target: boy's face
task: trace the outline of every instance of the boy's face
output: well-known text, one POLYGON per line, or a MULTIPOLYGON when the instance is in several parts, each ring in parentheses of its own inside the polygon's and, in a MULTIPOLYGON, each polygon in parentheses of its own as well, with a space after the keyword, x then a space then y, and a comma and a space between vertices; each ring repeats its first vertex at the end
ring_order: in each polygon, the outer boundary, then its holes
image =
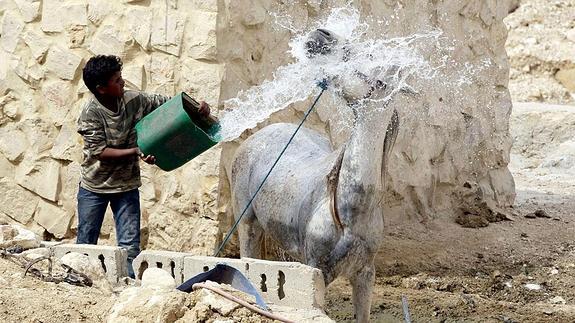
POLYGON ((118 71, 109 79, 107 85, 103 86, 98 86, 97 89, 100 95, 103 96, 114 97, 118 98, 123 96, 124 92, 124 87, 125 83, 122 77, 121 71, 118 71))

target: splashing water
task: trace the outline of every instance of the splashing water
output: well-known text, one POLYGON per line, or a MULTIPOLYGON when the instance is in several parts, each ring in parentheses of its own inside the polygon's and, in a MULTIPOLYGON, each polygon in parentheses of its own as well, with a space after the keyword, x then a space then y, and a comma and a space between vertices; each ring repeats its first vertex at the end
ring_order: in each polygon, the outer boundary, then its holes
POLYGON ((220 120, 220 141, 229 141, 238 137, 245 129, 252 128, 267 118, 273 113, 281 110, 293 103, 302 101, 319 92, 318 83, 325 78, 329 83, 328 91, 335 95, 349 92, 349 88, 358 87, 368 89, 378 82, 385 84, 385 95, 378 97, 362 97, 361 90, 355 99, 359 101, 368 99, 386 101, 399 91, 412 90, 408 82, 412 77, 430 79, 435 76, 437 68, 432 68, 429 63, 417 49, 419 43, 437 40, 442 34, 438 30, 409 36, 386 39, 361 39, 370 26, 360 21, 359 12, 350 6, 333 10, 327 19, 318 23, 307 33, 302 32, 290 41, 290 54, 295 58, 295 62, 277 69, 272 80, 266 80, 260 85, 239 93, 237 97, 224 102, 225 111, 220 120), (331 31, 339 37, 338 47, 327 55, 318 55, 312 58, 306 57, 305 44, 310 32, 319 27, 331 31))

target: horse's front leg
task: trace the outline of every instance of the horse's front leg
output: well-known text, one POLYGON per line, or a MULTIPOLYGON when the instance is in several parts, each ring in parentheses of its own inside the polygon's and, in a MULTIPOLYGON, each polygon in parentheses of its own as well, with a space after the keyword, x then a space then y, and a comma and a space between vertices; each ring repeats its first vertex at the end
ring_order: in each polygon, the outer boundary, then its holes
POLYGON ((371 263, 362 268, 350 277, 351 285, 352 283, 353 293, 352 297, 356 321, 362 323, 369 322, 373 288, 375 280, 375 268, 372 260, 371 263))

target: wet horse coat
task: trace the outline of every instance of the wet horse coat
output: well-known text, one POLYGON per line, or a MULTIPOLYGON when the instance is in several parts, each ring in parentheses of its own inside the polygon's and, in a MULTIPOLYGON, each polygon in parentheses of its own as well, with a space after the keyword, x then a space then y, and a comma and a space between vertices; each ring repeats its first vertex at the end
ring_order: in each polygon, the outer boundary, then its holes
MULTIPOLYGON (((383 193, 383 178, 388 157, 396 137, 399 124, 398 113, 366 105, 364 109, 371 111, 370 116, 357 118, 349 141, 341 148, 333 150, 328 139, 313 130, 301 128, 269 177, 251 206, 247 210, 238 227, 241 257, 261 258, 261 244, 265 233, 273 239, 292 256, 309 265, 321 269, 327 285, 338 276, 343 275, 349 278, 353 287, 353 301, 358 322, 368 321, 375 274, 374 259, 383 237, 383 222, 381 200, 383 193), (376 129, 381 129, 381 135, 377 135, 376 129)), ((278 123, 266 127, 250 137, 239 147, 234 156, 229 173, 233 212, 237 219, 246 206, 296 128, 294 124, 278 123)), ((329 39, 329 32, 321 30, 310 36, 321 44, 323 38, 329 39)))

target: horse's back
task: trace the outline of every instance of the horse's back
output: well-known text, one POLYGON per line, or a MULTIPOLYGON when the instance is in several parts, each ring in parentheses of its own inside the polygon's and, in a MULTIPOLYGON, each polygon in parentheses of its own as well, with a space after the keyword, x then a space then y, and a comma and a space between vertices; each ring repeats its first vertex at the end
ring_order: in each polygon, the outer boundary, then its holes
MULTIPOLYGON (((266 181, 252 205, 256 217, 265 230, 272 236, 281 237, 281 245, 288 250, 301 247, 300 242, 315 207, 317 198, 327 199, 325 180, 337 156, 332 150, 329 140, 316 131, 301 127, 295 136, 266 181)), ((241 209, 249 200, 264 179, 298 126, 291 124, 281 123, 267 126, 247 139, 238 149, 234 157, 231 182, 234 197, 237 208, 241 209)))

